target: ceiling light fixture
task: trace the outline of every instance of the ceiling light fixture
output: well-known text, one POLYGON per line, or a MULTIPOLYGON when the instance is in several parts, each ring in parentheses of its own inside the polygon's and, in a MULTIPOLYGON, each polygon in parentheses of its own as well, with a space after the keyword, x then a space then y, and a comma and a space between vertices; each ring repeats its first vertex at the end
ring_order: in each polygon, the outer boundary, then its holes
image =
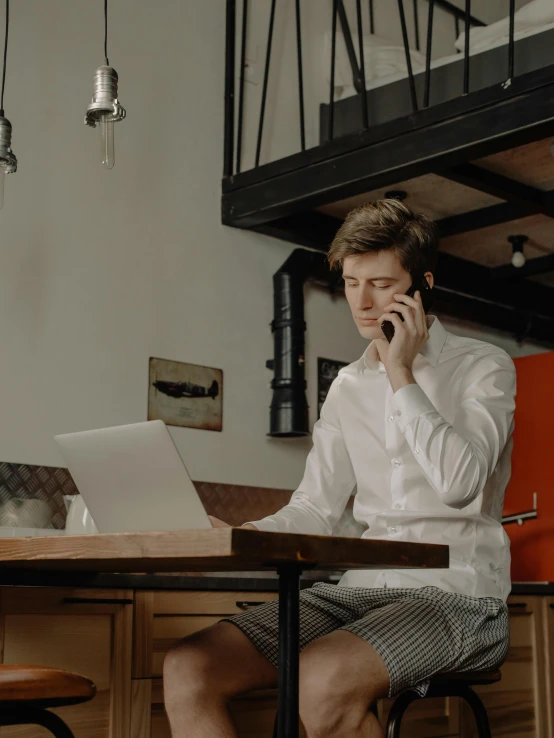
POLYGON ((508 241, 512 244, 512 256, 511 263, 516 268, 522 268, 526 262, 525 256, 523 253, 523 247, 528 238, 526 235, 512 235, 508 237, 508 241))
POLYGON ((398 200, 402 202, 408 197, 408 193, 403 190, 391 190, 385 192, 385 199, 394 199, 398 200))
POLYGON ((92 102, 88 105, 85 117, 85 124, 94 128, 98 124, 100 135, 102 164, 108 169, 112 169, 115 162, 114 133, 114 123, 124 119, 126 115, 126 111, 118 101, 118 74, 109 64, 107 52, 107 33, 108 23, 107 0, 104 0, 104 23, 105 27, 104 42, 104 50, 105 64, 97 68, 94 77, 94 88, 92 102))

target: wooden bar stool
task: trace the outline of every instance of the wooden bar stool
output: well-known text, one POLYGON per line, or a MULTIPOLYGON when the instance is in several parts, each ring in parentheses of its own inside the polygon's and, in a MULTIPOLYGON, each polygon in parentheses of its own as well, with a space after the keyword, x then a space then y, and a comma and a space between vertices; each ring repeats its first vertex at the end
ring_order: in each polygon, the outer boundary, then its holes
POLYGON ((481 700, 471 687, 477 685, 492 684, 501 680, 501 675, 499 670, 484 672, 458 672, 439 674, 432 678, 428 692, 423 698, 413 691, 407 691, 400 694, 392 705, 388 718, 385 734, 387 738, 400 738, 400 728, 402 718, 408 706, 416 700, 437 697, 459 697, 465 700, 472 710, 476 723, 478 738, 491 738, 489 723, 486 710, 481 700))
POLYGON ((73 733, 62 719, 46 708, 77 704, 92 699, 96 693, 96 687, 92 681, 80 675, 58 669, 39 666, 0 665, 0 725, 38 724, 44 727, 58 738, 74 738, 73 733))

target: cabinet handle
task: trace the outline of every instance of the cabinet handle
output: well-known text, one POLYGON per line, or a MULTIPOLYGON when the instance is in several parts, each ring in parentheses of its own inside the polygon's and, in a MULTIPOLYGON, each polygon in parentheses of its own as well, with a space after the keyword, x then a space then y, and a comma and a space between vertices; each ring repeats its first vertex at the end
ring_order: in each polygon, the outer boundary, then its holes
POLYGON ((508 603, 508 608, 513 608, 511 609, 518 608, 522 609, 527 607, 527 603, 523 603, 519 602, 517 603, 508 603))
POLYGON ((124 605, 129 604, 133 604, 133 599, 105 598, 98 598, 76 597, 66 597, 61 600, 65 604, 119 604, 124 605))
POLYGON ((241 609, 245 609, 243 610, 254 608, 261 605, 266 604, 268 604, 264 601, 236 601, 236 606, 241 609))

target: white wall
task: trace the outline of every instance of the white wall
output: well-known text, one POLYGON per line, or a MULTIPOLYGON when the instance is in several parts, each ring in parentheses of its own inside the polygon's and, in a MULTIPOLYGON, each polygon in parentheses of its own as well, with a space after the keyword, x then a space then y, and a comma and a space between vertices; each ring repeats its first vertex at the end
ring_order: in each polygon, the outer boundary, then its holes
MULTIPOLYGON (((132 0, 111 0, 109 56, 120 76, 120 98, 129 116, 116 127, 116 166, 106 172, 99 163, 97 132, 84 127, 83 116, 92 93, 92 75, 102 60, 102 3, 30 0, 12 7, 5 110, 14 127, 13 142, 20 170, 7 178, 5 206, 0 215, 0 330, 2 354, 0 365, 0 460, 47 465, 63 465, 52 437, 57 433, 146 420, 149 356, 154 356, 223 368, 224 372, 224 429, 222 433, 175 428, 171 431, 195 479, 292 488, 300 479, 310 439, 285 442, 267 438, 271 394, 265 360, 272 355, 272 276, 292 250, 289 244, 220 225, 220 188, 223 136, 224 4, 218 0, 200 2, 132 0)), ((308 362, 312 410, 315 414, 315 358, 318 354, 353 360, 362 348, 344 305, 337 307, 326 294, 310 293, 307 306, 311 350, 308 362)))
MULTIPOLYGON (((58 433, 146 420, 149 356, 220 367, 224 372, 224 428, 222 433, 175 428, 170 429, 194 479, 293 488, 301 477, 310 439, 282 441, 267 438, 271 395, 265 361, 272 355, 272 276, 291 251, 291 245, 220 225, 220 185, 223 141, 224 3, 220 0, 110 0, 109 57, 120 76, 120 97, 129 117, 116 126, 116 167, 108 173, 99 163, 97 132, 84 127, 83 116, 92 93, 92 75, 102 60, 103 27, 100 1, 29 0, 12 5, 5 111, 14 128, 13 145, 19 160, 19 172, 7 178, 5 206, 0 215, 0 409, 0 460, 34 464, 63 465, 52 437, 58 433)), ((324 292, 307 289, 309 397, 313 419, 316 411, 316 356, 353 361, 364 350, 343 300, 334 301, 324 292)), ((289 144, 287 127, 277 129, 274 119, 271 135, 276 151, 289 144)))

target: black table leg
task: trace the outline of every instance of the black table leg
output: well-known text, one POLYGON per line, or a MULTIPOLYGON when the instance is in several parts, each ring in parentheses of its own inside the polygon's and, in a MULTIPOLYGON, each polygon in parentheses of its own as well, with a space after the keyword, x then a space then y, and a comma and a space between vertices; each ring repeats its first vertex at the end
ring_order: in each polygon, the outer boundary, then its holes
POLYGON ((293 564, 278 566, 279 582, 279 658, 278 693, 277 738, 298 738, 299 726, 299 581, 302 570, 300 566, 293 564))

